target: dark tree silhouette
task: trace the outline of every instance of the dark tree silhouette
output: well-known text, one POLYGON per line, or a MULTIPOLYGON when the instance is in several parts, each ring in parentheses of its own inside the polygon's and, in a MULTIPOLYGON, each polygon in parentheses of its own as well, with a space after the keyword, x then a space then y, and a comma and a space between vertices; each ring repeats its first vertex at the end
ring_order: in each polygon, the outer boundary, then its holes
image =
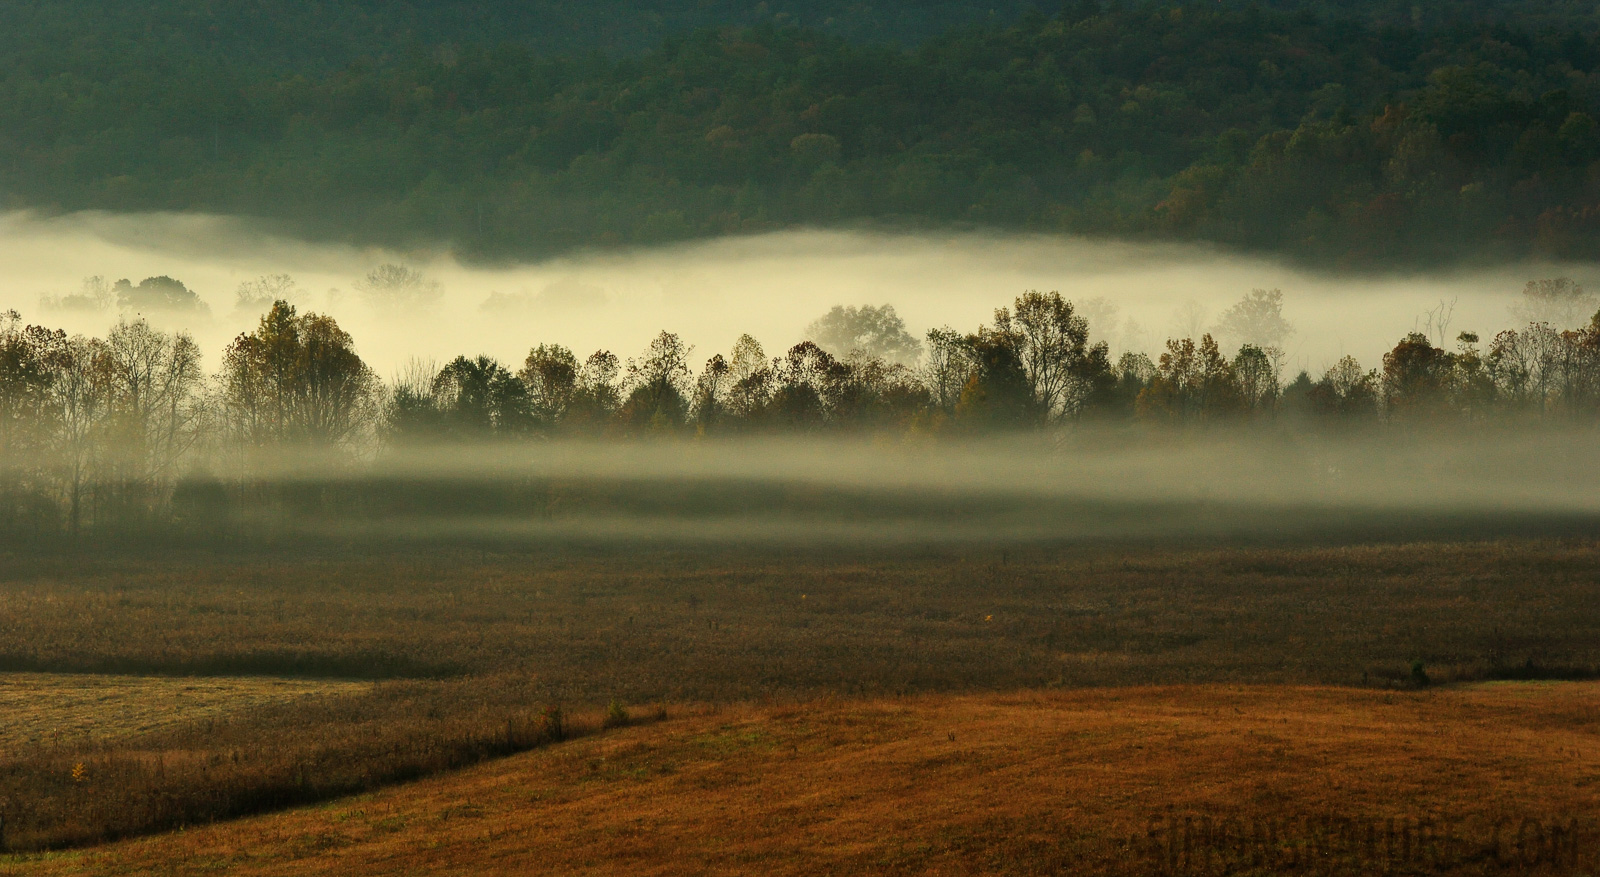
POLYGON ((533 422, 527 387, 501 364, 489 357, 481 355, 474 358, 458 357, 443 368, 433 382, 433 396, 440 415, 440 424, 445 434, 467 438, 506 437, 527 433, 533 422))

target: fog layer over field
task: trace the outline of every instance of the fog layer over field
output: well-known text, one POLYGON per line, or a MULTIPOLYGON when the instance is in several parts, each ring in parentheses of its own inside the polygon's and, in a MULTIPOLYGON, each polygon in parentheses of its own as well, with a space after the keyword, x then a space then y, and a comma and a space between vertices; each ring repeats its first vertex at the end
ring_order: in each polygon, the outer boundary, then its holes
POLYGON ((624 441, 553 441, 528 444, 396 448, 368 464, 315 463, 302 454, 256 460, 245 482, 290 496, 316 495, 317 507, 292 511, 275 503, 242 512, 252 531, 359 537, 712 541, 859 542, 1306 536, 1409 538, 1462 533, 1580 532, 1600 519, 1600 462, 1592 430, 1564 431, 1327 436, 1226 431, 1156 437, 1087 427, 1061 437, 1030 435, 969 441, 869 441, 819 437, 624 441))
POLYGON ((914 335, 945 324, 968 332, 1025 289, 1058 290, 1090 318, 1092 332, 1114 348, 1158 354, 1166 338, 1206 332, 1223 310, 1253 288, 1282 288, 1285 314, 1296 330, 1286 344, 1286 377, 1303 367, 1316 374, 1346 353, 1370 367, 1407 331, 1430 328, 1428 314, 1446 303, 1448 325, 1431 324, 1436 343, 1451 346, 1456 331, 1472 330, 1486 338, 1519 322, 1510 313, 1528 279, 1562 274, 1586 283, 1597 276, 1593 266, 1527 265, 1427 276, 1333 276, 1308 273, 1283 264, 1192 247, 1116 243, 1057 237, 998 237, 976 234, 900 236, 839 232, 794 232, 725 239, 652 250, 579 254, 536 264, 493 268, 465 266, 446 255, 405 254, 293 241, 264 234, 237 220, 189 215, 76 215, 46 220, 15 212, 0 218, 0 307, 20 310, 28 321, 99 335, 117 318, 115 308, 50 308, 46 302, 78 294, 85 278, 175 277, 200 295, 210 314, 151 316, 165 327, 184 326, 196 334, 213 368, 220 347, 259 318, 260 307, 237 307, 237 288, 264 275, 285 274, 295 281, 290 296, 300 306, 333 315, 354 335, 360 354, 385 378, 414 357, 442 362, 461 354, 490 354, 515 368, 532 344, 557 341, 582 355, 604 347, 626 360, 661 330, 676 332, 694 347, 697 360, 728 350, 741 333, 752 333, 773 355, 801 340, 804 327, 836 304, 893 304, 914 335), (432 303, 402 306, 375 303, 358 288, 365 274, 384 263, 405 264, 438 285, 432 303))

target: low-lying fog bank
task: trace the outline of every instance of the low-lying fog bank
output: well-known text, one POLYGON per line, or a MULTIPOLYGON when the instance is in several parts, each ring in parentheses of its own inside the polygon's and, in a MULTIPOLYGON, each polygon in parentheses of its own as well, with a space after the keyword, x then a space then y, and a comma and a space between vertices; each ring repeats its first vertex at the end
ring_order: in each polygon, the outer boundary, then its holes
POLYGON ((1219 429, 1195 435, 1158 435, 1088 427, 1060 436, 886 442, 812 436, 777 438, 619 441, 559 440, 509 444, 461 444, 390 449, 370 464, 353 464, 344 458, 319 466, 302 453, 259 458, 244 476, 246 481, 417 482, 503 482, 562 479, 575 483, 768 484, 793 488, 884 493, 907 491, 959 495, 1073 498, 1097 501, 1200 501, 1295 506, 1445 510, 1452 507, 1600 512, 1600 438, 1592 429, 1520 431, 1509 429, 1348 435, 1256 433, 1219 429))
POLYGON ((418 448, 391 451, 369 464, 316 464, 301 456, 257 461, 248 474, 215 472, 234 500, 216 499, 211 511, 174 509, 206 529, 230 517, 250 531, 375 538, 616 539, 905 542, 910 541, 1144 538, 1219 535, 1265 537, 1352 533, 1400 538, 1470 531, 1476 535, 1583 532, 1600 519, 1600 460, 1593 431, 1563 431, 1332 436, 1227 434, 1151 436, 1086 428, 1066 438, 1023 437, 964 442, 886 444, 825 438, 575 442, 418 448))
POLYGON ((304 307, 332 314, 355 338, 359 353, 385 378, 414 358, 443 362, 459 354, 488 354, 515 366, 535 343, 560 342, 582 355, 603 347, 624 358, 634 355, 661 329, 680 334, 700 359, 728 351, 740 334, 751 333, 773 353, 801 340, 804 328, 834 305, 893 304, 914 336, 946 324, 968 331, 1026 289, 1059 290, 1089 317, 1094 338, 1109 341, 1114 351, 1159 352, 1166 337, 1198 335, 1252 288, 1282 288, 1285 314, 1296 330, 1285 343, 1287 375, 1306 367, 1316 375, 1343 355, 1352 354, 1371 368, 1404 332, 1424 328, 1447 345, 1459 330, 1475 331, 1487 339, 1500 329, 1524 324, 1512 314, 1527 280, 1564 274, 1594 287, 1595 265, 1530 264, 1451 274, 1345 277, 1310 273, 1268 260, 1232 256, 1197 247, 1140 245, 1055 237, 966 234, 905 236, 811 231, 726 239, 652 250, 579 254, 536 264, 499 268, 466 267, 447 255, 401 254, 287 240, 260 233, 243 221, 194 215, 77 215, 46 219, 15 212, 0 218, 0 309, 15 308, 29 321, 102 336, 118 314, 105 289, 122 278, 173 277, 198 294, 205 312, 151 315, 155 323, 192 330, 214 369, 221 347, 260 318, 260 296, 280 293, 304 307), (375 304, 362 290, 364 276, 383 264, 400 264, 419 272, 420 285, 411 305, 375 304), (258 303, 239 306, 239 287, 249 285, 258 303), (98 303, 83 281, 102 277, 98 303), (258 282, 267 276, 286 276, 289 282, 258 282))

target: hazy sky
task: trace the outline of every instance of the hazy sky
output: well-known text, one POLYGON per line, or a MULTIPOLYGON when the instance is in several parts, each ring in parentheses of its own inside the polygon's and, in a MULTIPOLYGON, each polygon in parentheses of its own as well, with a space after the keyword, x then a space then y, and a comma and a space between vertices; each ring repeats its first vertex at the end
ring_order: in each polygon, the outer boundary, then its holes
POLYGON ((586 254, 504 268, 465 267, 447 255, 422 256, 291 241, 254 232, 243 222, 200 216, 83 214, 47 220, 13 213, 0 217, 0 307, 17 308, 27 320, 103 335, 116 314, 48 311, 40 296, 75 293, 87 275, 115 279, 168 275, 182 280, 208 303, 212 316, 188 321, 214 367, 219 348, 260 315, 235 309, 237 286, 265 274, 287 273, 297 281, 302 306, 331 313, 354 335, 361 354, 386 378, 413 356, 443 361, 458 354, 487 353, 515 366, 537 342, 563 342, 582 356, 603 346, 625 359, 636 354, 662 329, 677 332, 694 347, 697 361, 728 350, 741 332, 753 334, 773 356, 802 338, 803 327, 835 304, 893 304, 915 335, 944 324, 969 331, 1025 289, 1057 290, 1078 303, 1099 299, 1116 309, 1115 321, 1092 319, 1092 330, 1119 351, 1132 348, 1156 354, 1166 336, 1212 325, 1220 312, 1254 287, 1283 289, 1286 315, 1297 330, 1287 344, 1289 368, 1319 372, 1346 352, 1375 367, 1382 353, 1443 300, 1455 300, 1450 335, 1467 328, 1488 338, 1514 323, 1508 311, 1528 279, 1566 274, 1593 288, 1600 283, 1594 265, 1519 265, 1467 273, 1346 277, 1304 272, 1270 260, 1232 256, 1204 248, 1110 243, 1063 237, 964 234, 892 236, 834 232, 789 232, 644 250, 586 254), (440 284, 438 304, 411 314, 374 307, 354 286, 365 273, 385 261, 409 264, 440 284))

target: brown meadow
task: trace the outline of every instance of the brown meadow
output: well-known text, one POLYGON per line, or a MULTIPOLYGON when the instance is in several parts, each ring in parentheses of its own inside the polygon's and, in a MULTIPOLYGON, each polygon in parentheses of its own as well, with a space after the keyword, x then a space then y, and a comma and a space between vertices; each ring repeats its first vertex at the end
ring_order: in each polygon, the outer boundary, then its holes
POLYGON ((1600 545, 1590 541, 1508 540, 1336 546, 1097 545, 805 550, 772 548, 550 548, 513 553, 444 549, 389 554, 311 553, 13 556, 0 565, 0 666, 10 671, 137 674, 189 678, 246 673, 309 680, 372 680, 311 695, 239 701, 225 711, 110 737, 41 740, 14 750, 0 766, 4 842, 12 852, 79 846, 364 793, 536 747, 601 725, 606 703, 627 703, 635 719, 656 715, 652 704, 809 703, 819 698, 898 698, 942 694, 1193 684, 1333 685, 1401 692, 1484 679, 1589 678, 1600 668, 1600 545), (570 719, 552 731, 555 709, 570 719))
POLYGON ((1443 873, 1584 873, 1600 860, 1600 835, 1590 816, 1600 802, 1594 683, 1497 683, 1444 690, 1393 692, 1316 687, 1214 685, 820 701, 797 704, 705 709, 337 802, 80 852, 12 858, 4 874, 525 874, 846 874, 1443 873))

